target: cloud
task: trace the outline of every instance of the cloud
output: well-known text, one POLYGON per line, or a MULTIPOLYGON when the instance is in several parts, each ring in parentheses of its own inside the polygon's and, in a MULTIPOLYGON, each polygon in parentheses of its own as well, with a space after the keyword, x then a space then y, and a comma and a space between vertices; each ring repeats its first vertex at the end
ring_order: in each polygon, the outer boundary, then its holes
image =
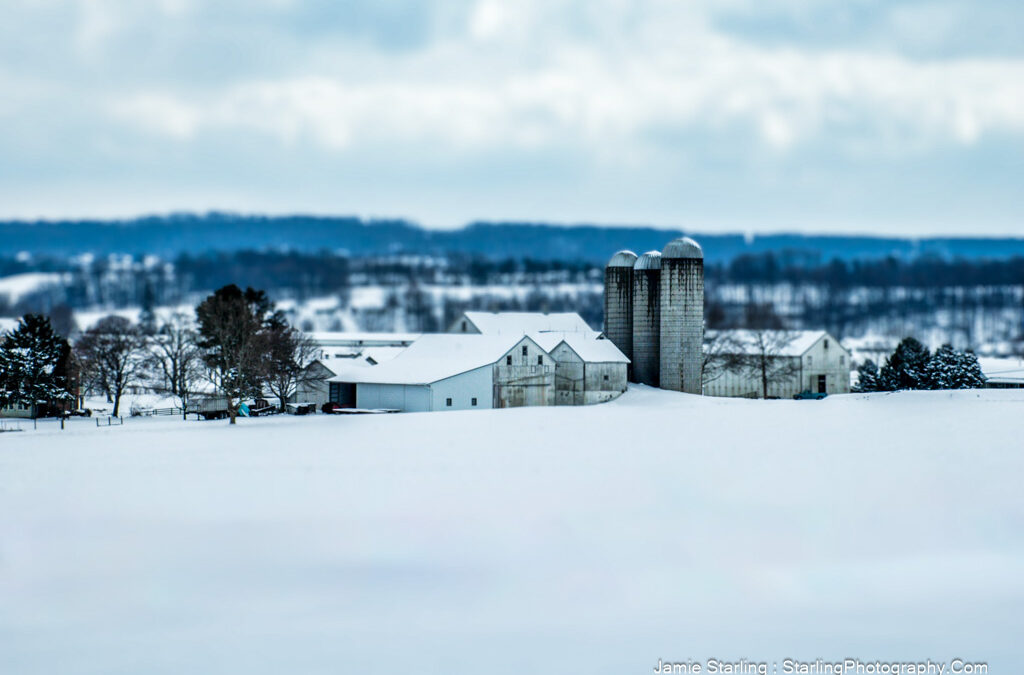
POLYGON ((0 173, 7 181, 7 208, 19 209, 19 195, 38 194, 40 203, 74 205, 82 193, 116 201, 121 193, 181 195, 179 208, 211 203, 219 193, 252 205, 404 213, 429 219, 514 216, 551 217, 677 221, 790 223, 810 219, 849 226, 852 217, 880 219, 876 196, 881 183, 895 218, 930 221, 956 212, 921 181, 958 186, 964 207, 980 204, 1006 222, 1024 215, 1024 204, 1003 183, 1024 134, 1024 52, 1000 37, 995 48, 977 36, 1024 20, 1024 9, 1005 2, 840 0, 763 3, 752 0, 367 0, 339 3, 322 0, 39 0, 0 7, 0 173))
MULTIPOLYGON (((338 61, 376 63, 372 73, 326 73, 242 81, 221 90, 194 93, 144 89, 112 107, 118 117, 178 138, 192 138, 194 131, 248 130, 291 144, 305 142, 338 151, 376 143, 449 144, 461 151, 483 153, 504 149, 569 144, 584 152, 606 153, 609 148, 641 144, 651 130, 677 128, 726 135, 749 129, 765 147, 781 152, 803 142, 831 140, 893 152, 895 143, 909 152, 952 143, 972 144, 987 134, 1024 133, 1024 62, 995 59, 920 61, 898 55, 835 50, 800 50, 744 44, 705 27, 688 26, 684 42, 658 12, 633 18, 632 39, 619 44, 589 42, 551 27, 559 16, 544 5, 521 2, 514 6, 483 0, 470 12, 466 34, 419 51, 372 58, 357 51, 335 50, 338 61), (506 56, 508 50, 533 56, 510 68, 506 56), (480 41, 503 40, 503 48, 481 47, 480 41), (155 111, 154 101, 166 104, 166 112, 155 111)), ((624 17, 618 3, 609 2, 606 23, 619 23, 624 17)))

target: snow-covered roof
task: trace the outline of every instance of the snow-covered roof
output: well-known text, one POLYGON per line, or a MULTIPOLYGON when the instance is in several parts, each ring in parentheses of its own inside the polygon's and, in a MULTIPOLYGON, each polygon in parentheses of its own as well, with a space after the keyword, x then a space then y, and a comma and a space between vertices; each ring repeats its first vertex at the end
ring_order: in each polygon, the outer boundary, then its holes
POLYGON ((371 347, 363 350, 360 361, 361 360, 367 363, 367 365, 377 365, 385 363, 395 358, 409 348, 407 347, 371 347), (374 363, 370 363, 371 359, 374 363))
POLYGON ((574 334, 563 334, 566 336, 559 342, 563 342, 587 363, 630 363, 629 359, 617 348, 611 340, 605 339, 598 339, 579 333, 574 334))
POLYGON ((586 362, 595 363, 609 363, 616 362, 629 363, 629 359, 609 340, 600 338, 601 333, 595 331, 579 332, 541 332, 529 333, 528 336, 544 350, 550 353, 560 344, 564 342, 586 362))
MULTIPOLYGON (((708 331, 707 339, 721 338, 725 340, 721 353, 736 353, 757 354, 760 350, 759 334, 763 336, 765 344, 770 345, 772 355, 781 356, 801 356, 823 338, 829 337, 828 332, 821 330, 771 330, 761 331, 739 329, 735 330, 708 331)), ((834 338, 831 342, 845 350, 834 338)))
POLYGON ((406 346, 414 342, 421 335, 410 333, 349 332, 310 332, 305 335, 322 347, 391 347, 406 346))
POLYGON ((979 357, 978 361, 984 375, 990 383, 1015 384, 1024 384, 1024 359, 1018 358, 979 357))
POLYGON ((589 325, 576 312, 556 313, 522 312, 486 312, 468 311, 463 315, 483 334, 513 334, 520 335, 538 332, 593 332, 589 325))
POLYGON ((391 360, 372 367, 345 367, 330 381, 343 382, 394 384, 428 384, 495 363, 527 336, 519 335, 425 334, 391 360))

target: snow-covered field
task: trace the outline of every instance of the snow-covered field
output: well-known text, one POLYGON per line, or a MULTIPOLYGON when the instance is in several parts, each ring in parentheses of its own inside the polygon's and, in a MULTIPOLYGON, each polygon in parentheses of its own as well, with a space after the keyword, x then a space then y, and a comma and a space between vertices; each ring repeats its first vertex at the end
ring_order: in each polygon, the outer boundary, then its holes
POLYGON ((1024 660, 1020 636, 1024 602, 1023 391, 941 392, 835 396, 821 402, 711 400, 638 387, 616 402, 600 406, 396 415, 244 418, 236 429, 219 422, 126 418, 124 427, 97 429, 93 420, 73 420, 68 428, 0 434, 0 673, 650 673, 659 660, 771 658, 988 660, 994 673, 1013 673, 1024 660))

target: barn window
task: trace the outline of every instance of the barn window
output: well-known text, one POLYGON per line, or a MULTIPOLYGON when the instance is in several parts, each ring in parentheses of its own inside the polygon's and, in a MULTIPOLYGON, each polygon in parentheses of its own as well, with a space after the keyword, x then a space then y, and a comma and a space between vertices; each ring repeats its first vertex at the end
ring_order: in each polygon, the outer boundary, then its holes
POLYGON ((829 348, 829 341, 828 339, 824 339, 823 344, 824 348, 827 349, 829 348))
POLYGON ((465 320, 461 322, 461 332, 465 333, 466 331, 467 333, 467 323, 465 320))
POLYGON ((609 377, 606 373, 603 377, 604 382, 609 380, 609 377))
POLYGON ((542 355, 538 355, 537 360, 538 365, 543 365, 543 357, 542 355))
POLYGON ((845 365, 845 356, 840 356, 839 361, 840 365, 845 365))
POLYGON ((471 406, 476 406, 477 404, 477 398, 475 397, 474 396, 471 400, 471 406))
POLYGON ((447 407, 451 407, 452 405, 453 399, 451 398, 446 398, 446 405, 447 407))
POLYGON ((808 355, 806 360, 808 365, 811 365, 813 361, 813 357, 810 355, 808 355))
POLYGON ((528 347, 524 345, 522 348, 522 356, 528 356, 528 347))
POLYGON ((506 365, 512 366, 512 357, 513 356, 510 355, 506 356, 506 365))

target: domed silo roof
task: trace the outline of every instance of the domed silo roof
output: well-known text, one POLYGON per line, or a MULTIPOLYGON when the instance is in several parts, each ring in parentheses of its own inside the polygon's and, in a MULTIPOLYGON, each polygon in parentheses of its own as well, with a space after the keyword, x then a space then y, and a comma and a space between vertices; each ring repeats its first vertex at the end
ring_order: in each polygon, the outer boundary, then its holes
POLYGON ((634 269, 638 270, 657 269, 661 269, 661 261, 662 255, 660 251, 653 250, 645 253, 638 257, 634 266, 634 269))
POLYGON ((638 256, 633 252, 628 250, 622 250, 613 255, 605 267, 633 267, 638 256))
POLYGON ((662 258, 681 259, 703 259, 703 252, 699 244, 689 237, 680 237, 668 243, 662 251, 662 258))

